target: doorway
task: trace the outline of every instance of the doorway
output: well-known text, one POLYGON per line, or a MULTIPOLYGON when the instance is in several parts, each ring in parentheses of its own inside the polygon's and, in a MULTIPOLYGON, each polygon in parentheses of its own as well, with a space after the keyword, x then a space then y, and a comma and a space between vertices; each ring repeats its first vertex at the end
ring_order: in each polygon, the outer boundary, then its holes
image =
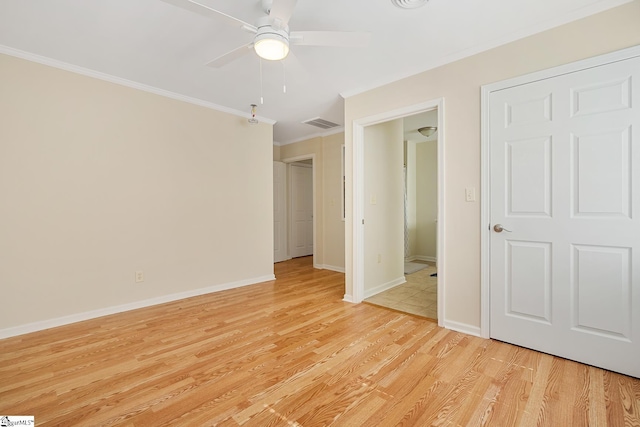
POLYGON ((274 162, 274 167, 280 170, 281 178, 276 179, 276 173, 274 169, 274 183, 279 180, 280 192, 274 191, 274 211, 276 204, 276 196, 280 193, 284 194, 284 203, 279 203, 286 212, 282 215, 274 215, 274 233, 280 230, 282 238, 278 241, 284 241, 284 244, 274 246, 274 260, 281 261, 290 259, 294 257, 313 256, 314 268, 317 268, 315 255, 317 251, 316 194, 316 183, 315 154, 285 158, 278 162, 274 162), (276 218, 282 218, 283 225, 276 226, 275 222, 276 218), (287 256, 282 256, 283 251, 287 256), (280 256, 276 257, 278 251, 280 256))
MULTIPOLYGON (((402 198, 394 202, 403 205, 402 231, 403 255, 397 247, 394 252, 398 258, 403 258, 404 264, 398 267, 404 267, 400 274, 404 274, 401 283, 373 295, 368 285, 371 280, 366 277, 372 275, 379 276, 375 268, 365 267, 365 301, 374 304, 433 319, 437 319, 437 191, 437 109, 413 115, 398 120, 402 125, 403 150, 402 155, 402 189, 396 188, 402 198)), ((372 238, 374 244, 366 244, 367 236, 365 234, 365 245, 367 249, 373 248, 381 236, 377 235, 372 238)), ((375 177, 366 179, 365 187, 375 183, 375 177)), ((365 151, 375 145, 368 137, 365 151)), ((366 159, 370 157, 365 154, 365 164, 372 166, 366 159)), ((377 175, 381 168, 373 166, 377 175)), ((396 231, 397 227, 385 227, 396 231)), ((389 156, 385 156, 384 161, 389 161, 389 156)), ((368 219, 367 211, 368 205, 364 211, 368 219)))
MULTIPOLYGON (((439 134, 437 144, 437 200, 438 221, 436 226, 437 240, 437 269, 438 273, 437 290, 437 312, 438 324, 442 324, 444 317, 445 288, 444 229, 445 222, 444 207, 444 144, 445 138, 444 127, 444 99, 439 99, 387 112, 354 121, 353 128, 352 166, 353 178, 352 184, 353 206, 351 220, 353 245, 352 295, 348 296, 352 302, 358 303, 363 301, 366 297, 365 284, 365 269, 366 259, 370 258, 365 248, 366 204, 377 203, 377 196, 366 193, 365 188, 367 184, 365 160, 365 129, 384 123, 433 110, 437 111, 437 125, 439 134)), ((405 250, 400 247, 401 261, 405 250)))
POLYGON ((303 257, 313 255, 313 189, 312 164, 310 160, 303 162, 297 162, 289 165, 289 187, 290 225, 289 252, 291 258, 303 257))
POLYGON ((499 340, 640 378, 640 317, 634 316, 640 310, 640 254, 640 219, 636 213, 640 200, 640 157, 635 150, 640 138, 632 129, 640 127, 640 88, 630 83, 640 77, 640 49, 633 48, 483 87, 483 183, 485 198, 483 209, 483 333, 499 340))
POLYGON ((287 234, 287 202, 286 198, 287 190, 287 169, 286 164, 278 161, 273 161, 273 182, 274 226, 274 263, 282 262, 289 259, 288 253, 287 234))

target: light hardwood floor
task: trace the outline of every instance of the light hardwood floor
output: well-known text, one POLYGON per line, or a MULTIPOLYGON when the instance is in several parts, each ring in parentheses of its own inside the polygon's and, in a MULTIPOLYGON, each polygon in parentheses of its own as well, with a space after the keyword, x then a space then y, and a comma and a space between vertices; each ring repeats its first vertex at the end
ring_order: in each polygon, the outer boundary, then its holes
POLYGON ((37 426, 96 426, 101 425, 152 426, 397 426, 536 426, 640 426, 640 380, 498 342, 441 329, 431 320, 367 304, 354 305, 341 301, 344 291, 344 274, 312 269, 309 257, 275 265, 278 280, 97 319, 0 341, 0 414, 35 415, 37 426))

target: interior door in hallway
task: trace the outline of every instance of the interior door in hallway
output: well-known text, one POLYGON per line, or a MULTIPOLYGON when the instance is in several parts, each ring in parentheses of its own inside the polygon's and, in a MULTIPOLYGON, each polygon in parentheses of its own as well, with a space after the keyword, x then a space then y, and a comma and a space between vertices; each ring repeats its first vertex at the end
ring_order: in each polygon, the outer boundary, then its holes
POLYGON ((490 243, 490 335, 494 338, 640 378, 640 56, 491 92, 489 97, 490 189, 491 232, 490 243))
POLYGON ((311 165, 301 164, 293 164, 290 168, 290 183, 291 193, 290 197, 291 211, 290 256, 295 257, 307 256, 313 254, 313 181, 312 174, 313 170, 311 165))

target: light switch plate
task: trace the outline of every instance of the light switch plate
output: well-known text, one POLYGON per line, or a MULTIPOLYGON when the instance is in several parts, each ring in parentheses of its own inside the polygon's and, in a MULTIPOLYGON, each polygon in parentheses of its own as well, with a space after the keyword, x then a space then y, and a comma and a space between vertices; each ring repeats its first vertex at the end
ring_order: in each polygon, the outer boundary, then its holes
POLYGON ((466 189, 465 187, 465 201, 468 202, 475 202, 476 200, 475 192, 475 188, 471 187, 467 187, 466 189))

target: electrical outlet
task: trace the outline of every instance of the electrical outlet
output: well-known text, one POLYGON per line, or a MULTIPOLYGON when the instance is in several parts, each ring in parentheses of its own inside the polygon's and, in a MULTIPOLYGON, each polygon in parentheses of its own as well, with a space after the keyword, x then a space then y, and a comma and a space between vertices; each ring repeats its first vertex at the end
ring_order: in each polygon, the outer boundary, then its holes
POLYGON ((135 282, 138 283, 143 282, 144 280, 144 275, 143 271, 136 271, 135 274, 135 282))
POLYGON ((377 203, 377 199, 376 195, 372 195, 370 201, 371 205, 376 205, 377 203))
POLYGON ((467 187, 466 189, 465 187, 465 201, 468 202, 473 202, 476 200, 475 193, 475 188, 471 187, 467 187))
POLYGON ((381 263, 381 254, 378 254, 377 261, 379 263, 381 263))

